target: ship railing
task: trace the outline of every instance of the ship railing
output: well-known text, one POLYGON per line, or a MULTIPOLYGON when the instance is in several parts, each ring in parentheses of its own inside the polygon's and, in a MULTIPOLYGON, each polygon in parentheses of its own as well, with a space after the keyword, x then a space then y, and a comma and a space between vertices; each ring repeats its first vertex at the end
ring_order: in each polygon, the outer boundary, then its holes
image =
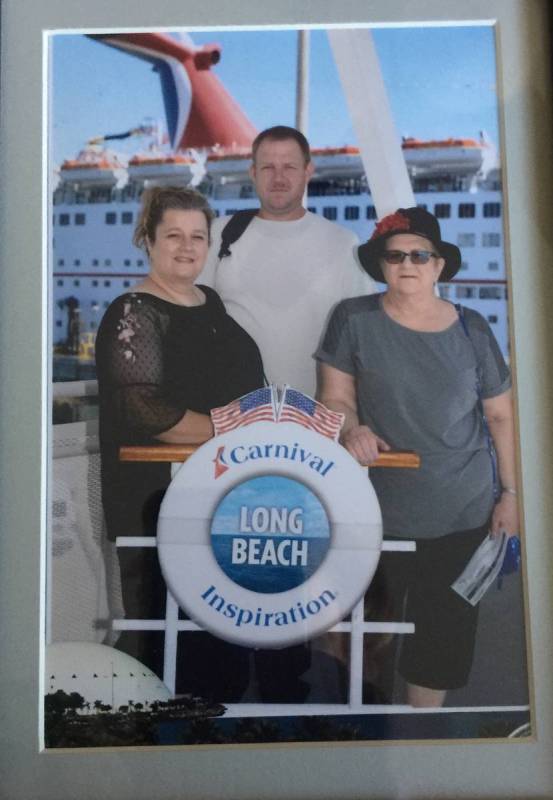
MULTIPOLYGON (((363 596, 351 611, 349 617, 333 626, 327 633, 346 634, 349 638, 349 683, 347 703, 304 703, 300 704, 247 702, 225 704, 225 717, 295 716, 336 715, 395 713, 409 713, 413 711, 412 706, 367 703, 363 701, 364 669, 365 650, 364 639, 365 635, 386 636, 414 633, 414 623, 400 621, 371 621, 366 619, 363 596)), ((112 623, 114 631, 164 631, 164 662, 163 681, 174 695, 176 686, 177 642, 179 633, 189 633, 201 631, 201 627, 189 619, 179 619, 179 607, 171 592, 167 589, 165 619, 114 619, 112 623)), ((158 445, 149 447, 131 446, 120 448, 120 460, 133 462, 144 461, 171 462, 174 473, 196 449, 195 445, 158 445)), ((395 451, 384 453, 370 466, 418 468, 420 462, 416 453, 395 451)), ((117 537, 116 547, 157 547, 157 541, 155 537, 117 537)), ((383 541, 383 552, 415 552, 415 543, 410 541, 383 541)))
MULTIPOLYGON (((156 537, 118 537, 115 547, 107 541, 100 497, 100 472, 97 418, 54 425, 52 440, 53 465, 47 603, 48 614, 47 641, 80 640, 95 641, 114 645, 120 632, 125 630, 146 631, 164 631, 164 681, 170 690, 175 691, 178 634, 196 632, 202 629, 190 619, 179 619, 179 606, 168 590, 165 619, 146 620, 124 618, 116 547, 156 547, 156 537)), ((363 702, 364 646, 365 637, 410 634, 415 630, 413 624, 400 621, 375 622, 365 618, 364 602, 361 598, 347 618, 332 627, 329 633, 345 635, 348 639, 348 697, 345 703, 270 704, 255 702, 227 704, 226 717, 237 717, 371 714, 409 712, 410 706, 369 704, 363 702)), ((162 460, 172 463, 174 472, 197 447, 184 445, 157 445, 152 448, 124 447, 120 456, 127 461, 162 460)), ((88 380, 53 384, 53 398, 90 398, 97 395, 97 381, 88 380)), ((417 466, 412 454, 383 453, 378 466, 403 466, 405 456, 410 466, 417 466)), ((414 551, 415 543, 383 541, 383 551, 414 551)), ((186 636, 179 639, 179 647, 185 646, 186 636)))

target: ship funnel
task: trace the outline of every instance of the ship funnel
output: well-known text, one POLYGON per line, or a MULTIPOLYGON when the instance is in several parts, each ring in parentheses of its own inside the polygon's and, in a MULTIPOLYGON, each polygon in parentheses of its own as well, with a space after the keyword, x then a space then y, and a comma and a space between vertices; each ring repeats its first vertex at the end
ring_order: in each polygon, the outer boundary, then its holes
POLYGON ((221 60, 221 48, 216 43, 199 47, 194 46, 189 38, 183 43, 161 33, 127 33, 123 34, 93 34, 91 38, 147 61, 153 65, 160 77, 170 143, 174 151, 191 148, 250 148, 257 131, 242 110, 210 68, 221 60))

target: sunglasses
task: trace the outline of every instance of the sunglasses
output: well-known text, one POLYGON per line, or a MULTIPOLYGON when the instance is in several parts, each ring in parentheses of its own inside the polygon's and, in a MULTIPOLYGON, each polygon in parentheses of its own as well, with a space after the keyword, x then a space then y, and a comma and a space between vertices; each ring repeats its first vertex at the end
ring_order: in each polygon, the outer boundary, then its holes
POLYGON ((419 265, 426 264, 432 257, 437 258, 439 254, 426 250, 413 250, 408 253, 400 250, 386 250, 382 255, 382 257, 387 264, 397 265, 404 262, 405 258, 409 257, 412 264, 419 265))

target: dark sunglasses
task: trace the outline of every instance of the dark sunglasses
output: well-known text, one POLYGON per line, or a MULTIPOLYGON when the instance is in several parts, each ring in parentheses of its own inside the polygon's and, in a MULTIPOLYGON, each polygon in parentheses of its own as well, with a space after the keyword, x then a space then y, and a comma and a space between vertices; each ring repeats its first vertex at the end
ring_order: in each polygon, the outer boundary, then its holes
POLYGON ((408 253, 400 250, 386 250, 382 255, 382 257, 386 263, 394 265, 402 263, 408 256, 412 264, 419 265, 426 264, 432 257, 437 258, 437 254, 431 251, 425 250, 413 250, 408 253))

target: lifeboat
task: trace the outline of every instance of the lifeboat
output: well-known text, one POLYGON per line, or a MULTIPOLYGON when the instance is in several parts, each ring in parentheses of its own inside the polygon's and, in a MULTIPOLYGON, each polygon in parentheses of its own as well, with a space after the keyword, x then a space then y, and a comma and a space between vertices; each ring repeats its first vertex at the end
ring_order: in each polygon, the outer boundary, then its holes
POLYGON ((414 177, 437 177, 445 175, 470 176, 474 175, 480 171, 484 160, 484 145, 473 139, 420 140, 412 138, 407 138, 402 141, 402 146, 409 172, 414 177))
POLYGON ((192 156, 181 154, 151 154, 134 155, 129 161, 128 166, 129 179, 136 182, 154 181, 158 185, 162 183, 178 183, 189 184, 195 174, 197 164, 192 156))
POLYGON ((80 152, 76 158, 66 160, 62 163, 59 173, 60 180, 66 184, 83 185, 81 184, 100 186, 114 186, 119 183, 126 174, 124 165, 119 161, 115 155, 110 155, 105 151, 90 147, 80 152))
POLYGON ((313 148, 311 148, 312 159, 315 167, 315 175, 319 178, 339 178, 358 177, 364 172, 358 148, 353 146, 313 148))

